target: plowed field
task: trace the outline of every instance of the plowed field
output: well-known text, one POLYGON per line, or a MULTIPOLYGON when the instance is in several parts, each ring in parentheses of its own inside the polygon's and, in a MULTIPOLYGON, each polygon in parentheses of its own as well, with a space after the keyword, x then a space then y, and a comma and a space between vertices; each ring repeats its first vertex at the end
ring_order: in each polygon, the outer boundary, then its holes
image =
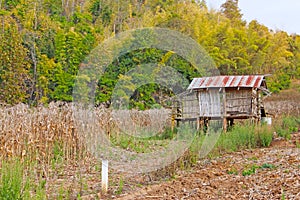
POLYGON ((295 146, 300 142, 300 133, 292 135, 292 141, 287 141, 278 139, 273 142, 271 147, 262 149, 249 150, 228 154, 211 160, 207 159, 199 161, 196 167, 187 172, 183 172, 176 178, 167 182, 142 188, 135 192, 128 194, 124 194, 118 199, 300 199, 300 148, 295 146))

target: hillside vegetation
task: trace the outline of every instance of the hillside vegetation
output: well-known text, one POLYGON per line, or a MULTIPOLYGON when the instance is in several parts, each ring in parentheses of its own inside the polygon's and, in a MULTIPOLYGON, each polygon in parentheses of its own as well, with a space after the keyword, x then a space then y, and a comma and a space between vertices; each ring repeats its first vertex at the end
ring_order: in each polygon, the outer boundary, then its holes
MULTIPOLYGON (((102 0, 1 0, 0 5, 0 102, 7 104, 26 103, 35 105, 40 104, 46 104, 52 101, 72 101, 72 91, 75 77, 81 63, 90 52, 104 40, 124 31, 144 27, 161 27, 176 30, 192 38, 204 47, 213 59, 221 74, 273 74, 268 78, 269 88, 274 92, 290 87, 290 79, 300 78, 300 35, 290 35, 283 31, 270 29, 256 21, 247 22, 242 19, 242 14, 238 6, 238 0, 229 0, 221 6, 220 11, 209 10, 204 1, 184 0, 120 0, 116 1, 102 0)), ((119 77, 137 65, 165 59, 168 52, 154 49, 147 49, 128 53, 111 64, 109 69, 100 81, 96 98, 97 104, 109 101, 114 87, 119 77)), ((159 88, 155 85, 151 85, 144 88, 139 88, 132 98, 134 102, 144 102, 143 105, 137 103, 133 105, 142 109, 149 107, 157 102, 153 95, 159 88)), ((168 62, 189 79, 200 75, 191 70, 191 66, 175 54, 168 57, 168 62)))

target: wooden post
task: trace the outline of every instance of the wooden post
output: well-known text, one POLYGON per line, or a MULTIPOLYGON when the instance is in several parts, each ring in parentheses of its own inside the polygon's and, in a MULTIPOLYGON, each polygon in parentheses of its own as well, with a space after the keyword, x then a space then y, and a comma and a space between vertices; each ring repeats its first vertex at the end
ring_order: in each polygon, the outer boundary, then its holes
POLYGON ((257 123, 259 123, 261 118, 261 110, 260 107, 261 109, 261 105, 260 92, 258 90, 256 90, 257 94, 257 123))
POLYGON ((208 132, 208 127, 209 129, 208 124, 208 119, 206 118, 203 119, 204 127, 204 131, 206 135, 208 132))
POLYGON ((175 115, 172 111, 171 122, 171 131, 174 132, 175 122, 175 115))
POLYGON ((102 191, 105 195, 107 193, 108 187, 108 160, 102 160, 102 175, 101 173, 102 177, 102 191))
POLYGON ((227 130, 227 122, 226 111, 227 113, 226 107, 227 103, 226 105, 226 92, 224 87, 222 91, 223 95, 223 129, 225 133, 227 130))
POLYGON ((196 120, 197 122, 197 131, 201 130, 200 129, 200 118, 198 116, 196 120))
POLYGON ((234 124, 234 119, 232 118, 230 119, 229 120, 229 125, 231 128, 234 124))

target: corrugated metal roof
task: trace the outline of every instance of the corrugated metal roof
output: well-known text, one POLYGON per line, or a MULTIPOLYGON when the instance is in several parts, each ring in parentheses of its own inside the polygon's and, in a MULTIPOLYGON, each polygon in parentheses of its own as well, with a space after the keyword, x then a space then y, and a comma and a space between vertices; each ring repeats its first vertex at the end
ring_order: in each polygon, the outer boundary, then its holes
POLYGON ((240 76, 220 76, 208 77, 194 78, 190 85, 189 85, 188 89, 196 89, 215 88, 219 88, 236 87, 243 88, 241 87, 253 88, 257 88, 261 86, 265 76, 263 75, 244 75, 240 76))

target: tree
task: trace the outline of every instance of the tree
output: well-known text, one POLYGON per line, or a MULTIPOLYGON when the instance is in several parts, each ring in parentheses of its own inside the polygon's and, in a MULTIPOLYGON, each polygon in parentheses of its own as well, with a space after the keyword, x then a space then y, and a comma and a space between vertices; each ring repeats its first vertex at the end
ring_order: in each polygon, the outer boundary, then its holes
POLYGON ((242 19, 242 15, 241 11, 238 6, 238 0, 228 0, 223 4, 221 6, 221 13, 222 13, 229 19, 230 19, 233 26, 240 26, 240 25, 244 26, 245 24, 245 23, 242 19))
POLYGON ((28 55, 28 61, 30 65, 29 75, 31 76, 30 80, 31 80, 28 84, 28 102, 31 104, 43 103, 47 103, 49 96, 49 87, 48 83, 50 82, 51 78, 52 71, 54 67, 54 46, 55 24, 51 21, 50 17, 46 14, 43 6, 45 2, 37 0, 27 0, 23 2, 16 7, 16 13, 14 16, 14 18, 21 27, 20 31, 22 31, 23 46, 27 49, 28 55))
POLYGON ((267 54, 271 45, 270 39, 272 36, 269 31, 268 28, 263 25, 259 24, 256 20, 254 20, 249 23, 247 31, 248 38, 247 53, 249 57, 249 62, 252 67, 252 69, 251 73, 256 74, 261 74, 266 73, 263 68, 264 63, 266 62, 267 54))
POLYGON ((270 42, 271 44, 269 48, 267 53, 266 60, 263 66, 265 72, 273 74, 271 75, 273 76, 269 79, 270 81, 270 85, 269 83, 270 88, 273 92, 277 92, 290 86, 290 81, 289 70, 292 64, 290 60, 293 56, 292 52, 289 51, 289 49, 288 36, 286 32, 280 31, 275 33, 274 33, 273 37, 270 38, 270 42))
POLYGON ((74 84, 75 77, 78 71, 80 63, 81 63, 93 47, 91 44, 94 40, 93 36, 88 33, 78 33, 72 29, 66 33, 62 31, 58 32, 55 39, 55 47, 56 45, 55 58, 56 66, 54 70, 54 76, 53 81, 51 84, 51 90, 53 90, 52 97, 53 100, 57 100, 72 101, 72 92, 74 84))
MULTIPOLYGON (((227 0, 221 7, 221 11, 209 10, 207 9, 205 0, 118 0, 112 1, 106 0, 0 0, 0 23, 1 45, 0 66, 1 88, 0 99, 10 103, 27 102, 32 104, 45 103, 54 100, 60 100, 71 101, 74 82, 80 64, 93 48, 105 39, 122 31, 144 27, 161 27, 176 30, 191 37, 204 47, 214 60, 221 74, 274 74, 269 80, 271 89, 275 92, 288 87, 290 78, 300 78, 300 39, 299 35, 289 35, 282 31, 273 32, 265 26, 254 20, 247 24, 243 21, 241 11, 238 7, 238 0, 227 0)), ((108 68, 103 77, 99 82, 99 92, 96 96, 97 103, 109 101, 114 86, 120 78, 130 85, 130 81, 125 73, 133 67, 153 62, 172 66, 190 80, 194 77, 202 75, 194 71, 191 65, 178 56, 167 52, 151 49, 145 49, 125 54, 115 60, 108 68)), ((168 91, 156 85, 150 84, 137 89, 129 101, 134 107, 147 108, 157 100, 157 94, 170 95, 168 91)), ((88 82, 89 77, 83 76, 79 81, 88 82)), ((136 74, 136 78, 148 78, 136 74)), ((139 41, 146 42, 144 35, 139 41)), ((90 91, 86 87, 86 98, 90 91)))
POLYGON ((29 78, 28 73, 29 65, 27 55, 27 51, 22 45, 22 40, 17 31, 17 26, 10 20, 12 19, 7 19, 6 24, 5 31, 0 33, 0 100, 5 102, 9 104, 15 104, 21 102, 25 102, 27 95, 27 85, 29 78))
POLYGON ((289 50, 293 53, 293 57, 291 57, 291 66, 289 72, 291 77, 294 78, 300 78, 300 36, 298 35, 293 35, 289 37, 289 50))

